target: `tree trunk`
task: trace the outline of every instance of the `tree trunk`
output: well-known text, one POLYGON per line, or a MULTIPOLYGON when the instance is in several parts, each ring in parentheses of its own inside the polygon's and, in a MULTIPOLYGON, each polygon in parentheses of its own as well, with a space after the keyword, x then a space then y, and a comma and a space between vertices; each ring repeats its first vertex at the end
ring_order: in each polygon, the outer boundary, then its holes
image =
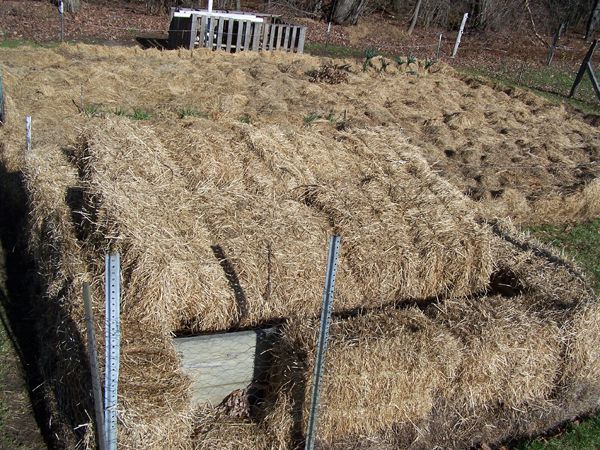
POLYGON ((343 24, 354 25, 357 23, 358 18, 362 13, 367 3, 367 0, 337 0, 332 15, 332 22, 336 24, 343 25, 343 24))
POLYGON ((80 9, 80 0, 63 0, 64 11, 67 12, 73 13, 80 9))
POLYGON ((422 2, 422 0, 418 0, 416 5, 415 8, 411 23, 407 34, 411 35, 416 25, 420 9, 422 2))
POLYGON ((489 23, 488 19, 490 12, 490 0, 473 0, 471 7, 471 12, 470 16, 473 20, 473 27, 482 30, 487 30, 489 23))
POLYGON ((595 5, 590 15, 587 26, 585 39, 587 40, 590 39, 600 24, 600 0, 596 0, 595 5))

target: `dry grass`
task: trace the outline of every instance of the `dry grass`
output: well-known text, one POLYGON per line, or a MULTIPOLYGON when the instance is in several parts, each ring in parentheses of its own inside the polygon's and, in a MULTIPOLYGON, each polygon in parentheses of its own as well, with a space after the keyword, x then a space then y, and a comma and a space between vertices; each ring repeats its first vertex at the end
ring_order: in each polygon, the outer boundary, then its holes
MULTIPOLYGON (((123 272, 123 364, 120 389, 120 448, 290 448, 304 424, 322 285, 327 235, 336 232, 344 237, 336 295, 336 311, 361 315, 336 321, 330 349, 320 425, 320 445, 338 448, 461 448, 543 430, 574 414, 591 409, 597 397, 597 308, 585 282, 566 260, 515 233, 508 223, 490 227, 478 219, 509 215, 517 222, 571 221, 598 214, 596 159, 599 147, 597 131, 561 108, 525 94, 500 92, 470 79, 460 80, 447 68, 429 72, 417 63, 412 74, 376 59, 368 72, 352 65, 346 84, 311 83, 307 72, 323 64, 315 58, 275 54, 220 55, 208 52, 165 52, 66 45, 57 49, 0 50, 6 69, 9 125, 1 130, 1 161, 8 171, 24 171, 31 212, 31 247, 41 271, 48 308, 49 339, 59 362, 49 369, 49 382, 67 431, 90 420, 91 412, 85 369, 85 337, 80 294, 82 281, 92 282, 101 354, 103 254, 111 249, 121 252, 123 272), (192 412, 186 380, 170 341, 172 332, 226 330, 270 322, 290 318, 283 331, 270 401, 261 423, 245 423, 224 418, 211 408, 192 412), (34 110, 34 151, 24 157, 22 116, 34 110), (118 108, 149 110, 153 119, 141 124, 116 115, 118 108), (181 107, 193 108, 206 118, 180 116, 181 107), (313 113, 328 118, 304 122, 313 113), (84 112, 93 104, 99 118, 84 112)), ((77 435, 84 446, 90 443, 91 427, 77 435)))
POLYGON ((318 315, 326 236, 334 231, 346 236, 342 258, 338 310, 344 310, 441 295, 461 295, 485 288, 492 268, 489 232, 475 222, 464 199, 431 171, 399 133, 389 147, 376 130, 353 132, 324 131, 316 135, 303 129, 270 127, 263 131, 252 126, 210 127, 204 120, 189 127, 186 138, 176 140, 175 132, 161 140, 148 128, 123 120, 106 120, 86 131, 82 151, 77 156, 82 174, 86 200, 81 228, 91 230, 84 240, 99 252, 118 248, 123 256, 124 270, 132 274, 128 282, 131 300, 125 300, 125 311, 141 323, 160 321, 165 333, 182 328, 205 331, 265 323, 282 317, 318 315))
POLYGON ((410 70, 393 62, 383 72, 381 58, 376 58, 367 72, 352 62, 347 84, 311 83, 308 73, 328 62, 313 57, 279 54, 243 54, 228 56, 201 51, 164 52, 76 45, 49 49, 1 49, 9 107, 8 151, 18 153, 22 148, 22 121, 25 114, 32 113, 34 117, 34 141, 62 145, 75 139, 78 125, 88 120, 79 110, 96 105, 101 116, 120 110, 145 109, 157 124, 168 118, 177 119, 182 108, 191 108, 215 121, 236 121, 245 116, 254 124, 300 125, 308 115, 317 114, 341 122, 344 116, 348 126, 362 128, 382 125, 402 128, 407 138, 420 147, 428 163, 462 191, 478 201, 485 217, 508 214, 519 223, 551 223, 584 220, 599 214, 599 206, 592 192, 585 193, 586 186, 597 177, 599 141, 595 128, 583 122, 578 115, 525 92, 512 89, 499 90, 471 77, 457 77, 451 69, 436 64, 428 72, 419 64, 412 64, 410 70))

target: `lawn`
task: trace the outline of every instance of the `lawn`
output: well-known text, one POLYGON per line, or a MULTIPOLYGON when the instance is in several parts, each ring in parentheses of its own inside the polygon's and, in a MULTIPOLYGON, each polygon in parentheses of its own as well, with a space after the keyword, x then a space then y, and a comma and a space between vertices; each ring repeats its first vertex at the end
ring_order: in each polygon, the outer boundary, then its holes
MULTIPOLYGON (((590 222, 572 226, 548 226, 534 227, 529 229, 532 235, 541 241, 563 250, 566 254, 571 256, 579 263, 589 276, 596 291, 600 293, 600 218, 590 222)), ((552 437, 536 439, 518 446, 517 450, 594 450, 600 448, 600 414, 587 420, 575 422, 567 425, 564 430, 552 437)))

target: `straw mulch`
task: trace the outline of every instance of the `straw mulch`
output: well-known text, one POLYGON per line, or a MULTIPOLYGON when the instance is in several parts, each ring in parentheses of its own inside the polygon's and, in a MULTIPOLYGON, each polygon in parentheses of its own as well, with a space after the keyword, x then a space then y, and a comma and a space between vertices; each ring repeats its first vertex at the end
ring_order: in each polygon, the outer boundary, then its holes
POLYGON ((163 128, 162 122, 190 116, 205 117, 215 122, 248 121, 257 125, 301 125, 311 117, 333 122, 340 127, 364 128, 378 126, 402 127, 406 137, 421 148, 428 163, 461 191, 478 202, 484 217, 510 215, 516 223, 560 223, 587 220, 598 216, 600 209, 595 193, 600 142, 596 128, 584 122, 577 113, 517 89, 501 87, 479 79, 458 74, 448 67, 437 64, 427 69, 419 63, 397 67, 397 63, 377 57, 364 72, 361 62, 347 61, 347 83, 333 84, 315 81, 311 74, 332 62, 306 55, 247 53, 228 55, 200 50, 165 52, 81 45, 52 49, 26 48, 0 50, 9 105, 7 140, 10 152, 19 153, 23 149, 22 126, 24 114, 34 114, 34 142, 48 142, 61 145, 74 140, 88 116, 130 114, 137 110, 146 111, 163 128))
POLYGON ((182 140, 159 139, 149 127, 134 126, 127 120, 109 120, 87 128, 81 148, 75 156, 83 178, 85 196, 81 228, 89 231, 83 240, 96 254, 109 248, 121 251, 132 299, 125 302, 125 313, 142 323, 158 322, 165 333, 181 328, 204 331, 265 323, 282 317, 318 315, 327 235, 335 232, 347 236, 342 256, 338 310, 376 306, 411 299, 424 299, 438 295, 462 295, 485 288, 492 269, 489 232, 476 223, 462 196, 428 169, 426 164, 398 132, 392 144, 382 140, 378 129, 366 131, 310 133, 301 129, 270 127, 263 131, 251 126, 208 127, 205 121, 199 121, 182 140))
POLYGON ((67 446, 93 446, 92 412, 81 291, 84 280, 92 283, 100 355, 103 351, 103 257, 108 250, 121 252, 123 278, 119 448, 285 449, 303 439, 328 235, 339 232, 344 238, 336 291, 335 319, 323 395, 318 442, 325 448, 460 448, 543 431, 561 421, 595 408, 598 395, 598 306, 573 264, 522 236, 504 223, 489 226, 485 220, 509 215, 518 223, 570 222, 598 216, 598 133, 574 114, 523 92, 504 92, 445 68, 401 70, 378 59, 366 70, 351 64, 345 82, 333 85, 312 80, 307 73, 325 62, 316 58, 274 54, 223 55, 207 52, 158 52, 77 45, 51 49, 0 50, 5 68, 8 122, 1 130, 0 162, 8 172, 22 171, 30 202, 30 249, 38 264, 44 295, 40 339, 51 351, 40 363, 48 379, 44 387, 55 404, 52 420, 67 446), (268 324, 286 320, 275 350, 270 393, 253 423, 226 417, 218 407, 191 408, 188 379, 182 374, 171 341, 174 332, 207 332, 268 324), (22 117, 34 110, 34 151, 24 156, 22 117), (142 126, 122 116, 141 107, 154 118, 142 126))

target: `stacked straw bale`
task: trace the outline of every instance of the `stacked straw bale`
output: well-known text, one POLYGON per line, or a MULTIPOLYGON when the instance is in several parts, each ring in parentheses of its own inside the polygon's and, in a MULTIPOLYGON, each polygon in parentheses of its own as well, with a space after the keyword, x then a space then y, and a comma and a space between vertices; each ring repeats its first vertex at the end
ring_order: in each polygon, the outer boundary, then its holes
MULTIPOLYGON (((512 435, 536 433, 593 407, 599 391, 596 342, 598 309, 581 275, 559 256, 518 235, 507 225, 489 226, 475 222, 473 204, 430 169, 417 148, 407 142, 400 131, 375 127, 345 131, 326 126, 313 129, 188 120, 184 132, 177 125, 156 130, 120 118, 89 123, 77 145, 65 152, 52 145, 29 153, 24 170, 31 211, 31 246, 46 284, 47 301, 56 312, 47 323, 69 323, 47 339, 56 344, 59 363, 48 371, 57 379, 73 379, 66 390, 54 389, 60 412, 80 425, 91 412, 84 353, 86 343, 80 295, 82 281, 92 282, 98 336, 101 328, 103 256, 108 250, 121 252, 123 275, 122 323, 123 335, 119 442, 122 448, 292 448, 305 429, 327 235, 336 232, 345 236, 336 293, 336 314, 325 379, 319 433, 321 446, 335 448, 460 448, 482 442, 497 442, 512 435), (261 423, 246 423, 223 417, 214 407, 192 412, 187 380, 178 370, 178 361, 170 340, 174 331, 215 331, 268 323, 287 317, 275 350, 270 394, 260 413, 261 423)), ((75 437, 91 443, 92 428, 75 437)))
MULTIPOLYGON (((80 241, 83 232, 79 207, 82 199, 81 183, 77 171, 58 147, 42 147, 27 155, 25 179, 31 209, 30 244, 40 270, 43 282, 44 302, 40 307, 44 315, 39 327, 40 339, 52 349, 40 364, 47 378, 47 397, 56 404, 52 420, 58 425, 61 440, 69 449, 80 445, 93 449, 94 431, 89 422, 93 414, 90 380, 85 349, 87 345, 81 293, 83 281, 92 283, 96 333, 100 345, 99 354, 103 353, 103 250, 96 251, 89 242, 80 241)), ((190 382, 179 372, 179 363, 172 345, 170 336, 162 331, 158 320, 140 324, 136 317, 125 313, 122 318, 121 372, 119 390, 120 407, 119 416, 121 424, 119 442, 121 448, 177 448, 184 437, 190 435, 192 413, 187 390, 190 382)), ((133 301, 135 294, 126 288, 123 300, 124 306, 133 301)))
MULTIPOLYGON (((434 302, 424 309, 387 309, 350 318, 339 318, 333 322, 321 397, 318 438, 322 448, 462 448, 540 433, 580 413, 594 408, 600 387, 596 374, 600 367, 597 359, 598 305, 586 282, 569 263, 523 236, 506 234, 515 232, 506 226, 496 228, 502 236, 494 244, 499 257, 498 267, 512 267, 511 279, 503 278, 502 294, 492 291, 485 295, 434 302)), ((315 319, 286 323, 274 352, 279 371, 274 371, 272 383, 276 386, 274 404, 283 401, 292 402, 292 415, 297 422, 290 429, 290 442, 306 429, 310 400, 314 356, 319 324, 315 319)))
POLYGON ((82 227, 91 230, 84 242, 93 244, 97 250, 120 249, 135 299, 126 302, 126 312, 142 323, 158 320, 165 333, 182 328, 206 331, 258 324, 289 316, 314 316, 318 314, 326 238, 332 231, 347 236, 342 257, 338 310, 345 310, 443 295, 462 295, 485 288, 492 270, 490 233, 476 223, 463 197, 433 173, 399 132, 392 143, 383 142, 377 130, 316 134, 296 128, 258 130, 251 126, 205 127, 206 120, 188 130, 187 139, 159 138, 151 129, 122 120, 103 122, 89 128, 77 157, 86 194, 82 227))

